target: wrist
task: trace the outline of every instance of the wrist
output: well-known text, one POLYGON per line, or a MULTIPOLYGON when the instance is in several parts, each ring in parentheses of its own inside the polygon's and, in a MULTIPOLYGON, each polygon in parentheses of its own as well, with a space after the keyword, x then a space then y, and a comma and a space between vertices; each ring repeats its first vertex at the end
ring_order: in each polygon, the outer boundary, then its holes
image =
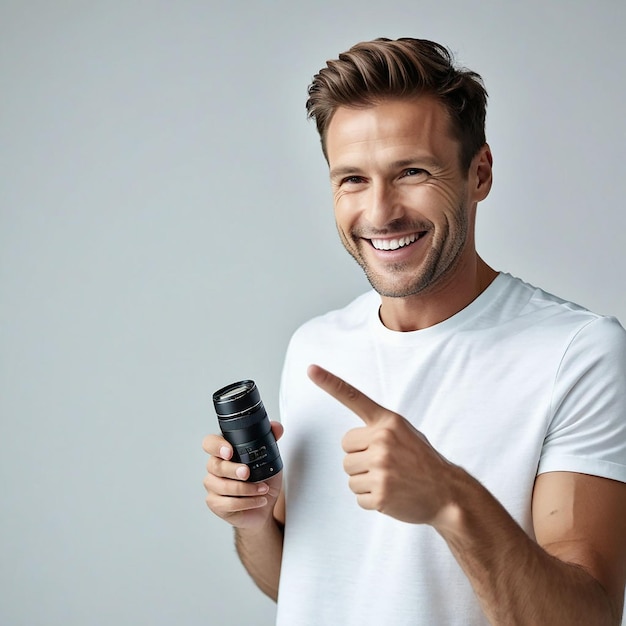
POLYGON ((236 537, 246 540, 247 538, 253 539, 273 534, 278 530, 278 531, 282 532, 282 526, 271 513, 265 521, 256 525, 244 526, 235 526, 234 529, 236 537))
POLYGON ((431 524, 438 533, 447 541, 459 539, 467 533, 472 524, 471 520, 475 518, 479 511, 486 492, 485 488, 474 478, 459 466, 451 465, 449 476, 447 481, 446 498, 431 524))

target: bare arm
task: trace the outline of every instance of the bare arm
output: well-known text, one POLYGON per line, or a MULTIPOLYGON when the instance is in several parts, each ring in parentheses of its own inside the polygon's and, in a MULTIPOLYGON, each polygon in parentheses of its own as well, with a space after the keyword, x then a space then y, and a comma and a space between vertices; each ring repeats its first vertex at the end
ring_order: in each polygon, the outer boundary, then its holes
POLYGON ((265 526, 259 529, 251 529, 247 528, 235 529, 236 546, 238 554, 244 566, 257 585, 264 593, 277 602, 282 557, 284 520, 284 497, 281 491, 274 513, 268 520, 265 526))
MULTIPOLYGON (((260 483, 248 483, 249 470, 246 465, 232 462, 232 446, 219 435, 208 435, 203 442, 203 448, 210 455, 204 485, 207 492, 206 504, 216 515, 234 526, 237 551, 244 566, 260 589, 272 599, 277 600, 282 555, 284 516, 284 499, 282 493, 282 473, 260 483)), ((282 426, 274 421, 272 425, 276 439, 282 435, 282 426)))
POLYGON ((401 416, 385 409, 345 382, 319 367, 311 366, 308 374, 314 382, 362 418, 365 426, 349 431, 344 438, 344 468, 349 477, 349 484, 362 508, 376 510, 406 522, 430 524, 441 534, 470 581, 485 613, 494 625, 571 626, 619 626, 626 576, 626 484, 580 474, 557 472, 538 476, 534 490, 532 514, 537 542, 528 537, 497 500, 477 481, 461 468, 450 463, 433 448, 422 434, 401 416))
POLYGON ((468 475, 461 476, 458 485, 462 491, 458 504, 449 506, 435 522, 435 527, 444 538, 469 579, 487 616, 494 625, 524 624, 557 626, 588 625, 609 626, 621 624, 626 558, 626 484, 580 474, 560 472, 538 476, 533 502, 533 519, 538 543, 529 538, 495 499, 468 475))

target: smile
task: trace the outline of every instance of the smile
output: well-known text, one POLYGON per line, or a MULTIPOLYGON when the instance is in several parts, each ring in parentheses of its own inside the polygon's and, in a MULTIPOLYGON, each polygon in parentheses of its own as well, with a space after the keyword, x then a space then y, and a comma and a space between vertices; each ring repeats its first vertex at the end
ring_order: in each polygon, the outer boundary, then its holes
POLYGON ((414 233, 399 238, 387 239, 370 239, 372 246, 378 250, 396 250, 414 243, 424 233, 414 233))

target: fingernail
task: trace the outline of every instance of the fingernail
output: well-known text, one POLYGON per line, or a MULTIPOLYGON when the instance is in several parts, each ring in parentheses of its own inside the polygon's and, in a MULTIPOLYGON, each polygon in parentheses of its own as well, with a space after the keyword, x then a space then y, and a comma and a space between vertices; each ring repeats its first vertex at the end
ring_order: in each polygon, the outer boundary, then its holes
POLYGON ((258 485, 257 490, 259 494, 263 494, 268 492, 269 488, 266 484, 263 483, 258 485))
POLYGON ((246 469, 245 467, 241 466, 237 468, 235 474, 236 472, 237 477, 241 479, 245 479, 247 474, 246 469))
POLYGON ((230 455, 230 449, 226 446, 222 446, 220 449, 220 456, 224 459, 228 459, 230 455))

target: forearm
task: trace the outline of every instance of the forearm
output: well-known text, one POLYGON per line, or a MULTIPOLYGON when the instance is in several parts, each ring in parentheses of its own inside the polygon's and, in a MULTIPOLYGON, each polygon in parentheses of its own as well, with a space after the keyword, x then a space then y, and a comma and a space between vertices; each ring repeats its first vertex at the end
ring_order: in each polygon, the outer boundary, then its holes
POLYGON ((615 606, 604 589, 594 577, 578 565, 564 562, 550 555, 526 534, 487 490, 461 470, 457 486, 462 494, 457 503, 448 507, 436 526, 469 579, 486 615, 494 626, 514 625, 553 626, 591 625, 610 626, 620 624, 621 606, 615 606))
POLYGON ((262 529, 235 529, 235 542, 237 551, 242 563, 259 588, 267 595, 277 602, 283 544, 283 526, 272 517, 262 529))

